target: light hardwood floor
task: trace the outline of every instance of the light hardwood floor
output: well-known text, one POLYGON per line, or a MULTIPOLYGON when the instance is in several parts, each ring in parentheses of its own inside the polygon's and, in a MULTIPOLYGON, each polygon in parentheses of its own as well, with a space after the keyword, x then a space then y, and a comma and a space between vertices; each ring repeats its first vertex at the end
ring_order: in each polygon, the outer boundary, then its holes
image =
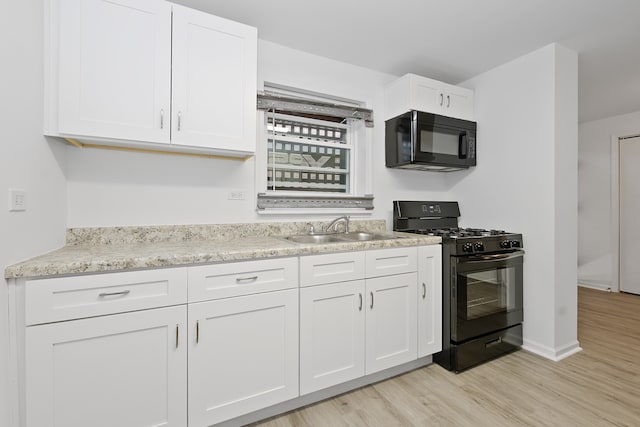
POLYGON ((375 426, 600 426, 640 426, 640 296, 603 292, 579 287, 578 296, 578 336, 583 351, 559 362, 553 362, 522 350, 456 375, 434 364, 414 371, 257 424, 262 427, 375 426))

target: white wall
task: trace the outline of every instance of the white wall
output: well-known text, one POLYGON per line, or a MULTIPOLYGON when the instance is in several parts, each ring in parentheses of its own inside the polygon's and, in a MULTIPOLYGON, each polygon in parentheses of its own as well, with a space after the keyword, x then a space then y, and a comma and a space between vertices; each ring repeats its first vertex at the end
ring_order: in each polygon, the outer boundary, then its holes
MULTIPOLYGON (((2 141, 0 151, 0 270, 13 263, 45 252, 63 245, 65 228, 65 195, 64 158, 63 151, 57 143, 49 143, 42 135, 43 96, 42 51, 43 40, 42 1, 14 1, 4 2, 0 16, 0 56, 3 60, 0 70, 0 92, 2 99, 0 106, 0 122, 2 130, 2 141), (27 211, 10 213, 7 208, 8 188, 19 188, 27 191, 27 211)), ((7 308, 8 304, 8 288, 5 282, 0 287, 0 426, 16 426, 17 421, 10 412, 9 400, 15 398, 15 390, 8 391, 15 368, 8 366, 9 348, 7 308)))
POLYGON ((612 232, 612 173, 611 138, 640 135, 640 112, 633 113, 599 120, 581 123, 579 127, 579 181, 578 189, 579 207, 578 226, 579 230, 578 245, 578 276, 580 283, 597 288, 617 290, 617 283, 613 283, 614 257, 613 251, 614 247, 612 232))
MULTIPOLYGON (((68 147, 68 227, 211 223, 230 223, 287 219, 261 216, 255 212, 255 159, 246 162, 124 152, 68 147), (245 201, 227 201, 228 191, 245 191, 245 201)), ((374 110, 375 124, 372 133, 371 157, 373 166, 372 185, 375 197, 373 217, 387 219, 390 228, 392 200, 400 198, 411 199, 442 199, 446 193, 446 183, 443 174, 385 169, 384 163, 384 123, 382 119, 383 86, 396 77, 298 51, 260 40, 258 52, 259 85, 266 81, 365 102, 374 110)))
POLYGON ((524 271, 524 338, 526 347, 554 360, 577 348, 576 317, 576 229, 577 99, 577 54, 556 45, 549 45, 465 82, 464 86, 474 88, 478 126, 478 166, 470 171, 453 173, 448 176, 452 197, 461 201, 462 225, 505 229, 522 233, 526 252, 524 271))

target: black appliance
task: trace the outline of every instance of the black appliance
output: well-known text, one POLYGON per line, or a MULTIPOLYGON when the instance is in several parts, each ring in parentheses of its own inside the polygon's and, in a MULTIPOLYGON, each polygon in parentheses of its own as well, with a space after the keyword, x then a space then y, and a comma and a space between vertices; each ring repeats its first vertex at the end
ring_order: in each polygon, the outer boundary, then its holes
POLYGON ((407 201, 394 201, 393 222, 394 231, 417 233, 442 237, 443 297, 443 350, 434 355, 434 361, 449 370, 458 372, 517 349, 522 345, 523 299, 523 259, 524 255, 522 235, 501 230, 490 230, 458 227, 459 207, 457 202, 407 201))
POLYGON ((385 128, 386 166, 392 168, 400 168, 424 170, 451 171, 468 168, 476 165, 476 122, 428 113, 416 111, 410 111, 386 121, 385 128))

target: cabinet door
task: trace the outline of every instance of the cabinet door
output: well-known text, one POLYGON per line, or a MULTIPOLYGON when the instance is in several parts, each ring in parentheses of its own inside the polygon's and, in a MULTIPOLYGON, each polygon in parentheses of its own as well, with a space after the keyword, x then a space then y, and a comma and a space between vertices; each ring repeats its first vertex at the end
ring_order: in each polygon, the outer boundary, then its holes
POLYGON ((418 247, 418 357, 423 357, 438 352, 442 349, 442 254, 440 245, 418 247))
POLYGON ((360 377, 364 375, 365 311, 365 280, 347 282, 302 288, 300 292, 300 395, 305 394, 360 377))
POLYGON ((194 427, 204 427, 248 413, 298 396, 298 289, 222 299, 190 304, 189 309, 190 333, 189 338, 189 426, 194 427))
POLYGON ((417 359, 417 272, 375 278, 366 280, 367 305, 366 322, 366 373, 369 374, 407 362, 417 359))
POLYGON ((59 43, 58 70, 58 131, 63 134, 168 143, 170 134, 171 30, 171 7, 167 2, 147 0, 67 0, 53 2, 52 13, 59 13, 58 30, 59 43))
POLYGON ((420 111, 441 114, 446 101, 442 83, 438 81, 426 78, 418 77, 417 76, 413 79, 413 83, 411 86, 412 109, 420 111))
POLYGON ((448 116, 471 121, 475 121, 474 106, 474 95, 472 90, 467 89, 447 84, 443 91, 444 95, 443 114, 448 116))
POLYGON ((190 9, 173 5, 173 81, 172 144, 213 148, 251 153, 255 152, 256 136, 255 131, 256 113, 257 47, 257 29, 248 26, 190 9))
POLYGON ((181 427, 186 425, 186 371, 187 367, 186 332, 186 307, 179 306, 28 327, 26 333, 26 427, 60 426, 71 427, 109 427, 170 426, 181 427))

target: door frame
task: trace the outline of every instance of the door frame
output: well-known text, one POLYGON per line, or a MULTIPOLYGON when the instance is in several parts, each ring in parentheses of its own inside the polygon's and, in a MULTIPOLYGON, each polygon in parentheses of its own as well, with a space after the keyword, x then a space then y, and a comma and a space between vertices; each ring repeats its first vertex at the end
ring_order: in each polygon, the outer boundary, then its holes
POLYGON ((627 135, 621 136, 615 134, 611 135, 611 223, 611 242, 612 264, 612 270, 611 291, 616 292, 620 292, 620 144, 621 140, 636 138, 640 137, 640 133, 635 133, 627 135))

